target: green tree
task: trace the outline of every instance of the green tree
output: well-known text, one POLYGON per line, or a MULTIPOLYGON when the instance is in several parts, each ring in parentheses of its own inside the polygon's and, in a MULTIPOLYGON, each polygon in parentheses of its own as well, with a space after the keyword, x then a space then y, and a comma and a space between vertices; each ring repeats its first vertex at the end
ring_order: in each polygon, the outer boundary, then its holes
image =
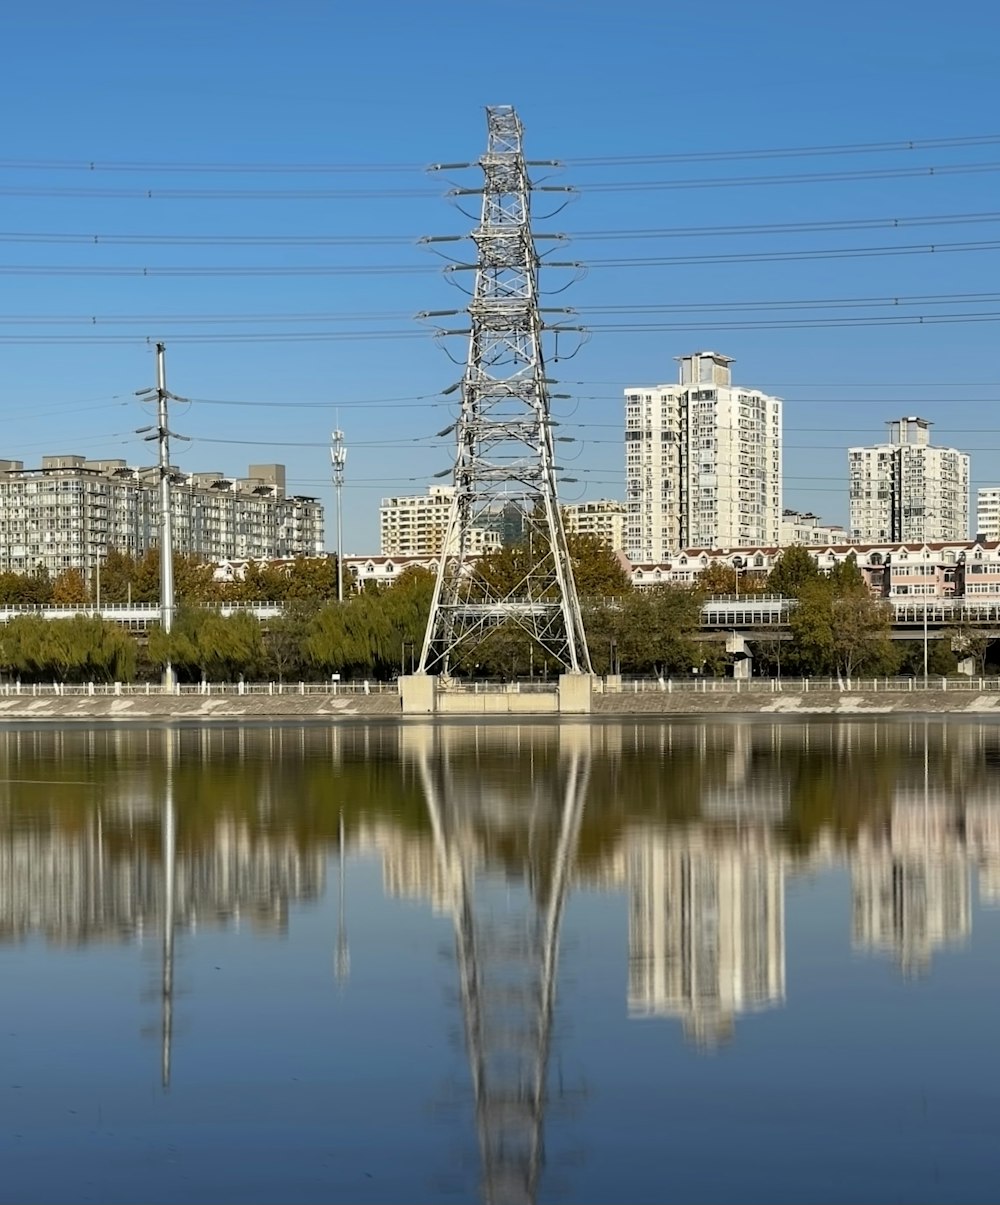
POLYGON ((806 587, 820 578, 820 572, 811 554, 803 547, 795 545, 785 549, 767 577, 767 589, 769 593, 781 595, 791 598, 799 598, 806 587))
MULTIPOLYGON (((311 557, 298 556, 285 571, 287 585, 283 597, 302 601, 321 602, 333 601, 337 599, 337 557, 324 555, 311 557)), ((350 585, 349 581, 345 581, 344 590, 348 591, 350 585)))
POLYGON ((264 661, 264 648, 260 623, 253 615, 242 611, 226 617, 216 610, 180 607, 169 635, 157 625, 150 630, 148 648, 150 660, 160 668, 170 663, 182 677, 231 681, 242 675, 252 677, 264 661))
POLYGON ((70 619, 50 620, 34 615, 16 617, 5 626, 0 637, 0 660, 7 671, 31 679, 55 678, 60 681, 130 680, 134 673, 136 661, 136 644, 121 628, 98 617, 79 615, 70 619))
POLYGON ((593 534, 567 535, 567 543, 578 593, 581 598, 616 599, 632 591, 631 577, 616 554, 603 540, 593 534))
POLYGON ((789 623, 792 639, 790 657, 798 671, 804 674, 836 673, 849 679, 859 672, 894 673, 900 661, 891 643, 891 613, 886 604, 872 597, 852 556, 837 567, 829 577, 816 577, 800 584, 797 606, 791 611, 789 623))
POLYGON ((304 678, 310 669, 307 652, 307 643, 311 623, 317 609, 310 603, 292 602, 285 605, 283 614, 267 622, 263 629, 265 673, 279 681, 304 678))
POLYGON ((874 599, 865 590, 864 594, 853 590, 833 598, 831 615, 834 657, 838 673, 849 680, 857 673, 865 671, 876 674, 895 673, 900 661, 891 641, 891 610, 885 603, 874 599))
POLYGON ((136 568, 135 558, 112 547, 107 550, 101 568, 101 602, 109 604, 125 604, 130 600, 136 568))
MULTIPOLYGON (((222 600, 224 591, 214 579, 214 566, 195 554, 175 553, 173 559, 175 598, 178 603, 202 603, 222 600)), ((160 601, 160 560, 158 548, 152 546, 136 564, 133 576, 133 602, 155 603, 160 601)))
POLYGON ((985 675, 990 651, 994 641, 987 631, 973 623, 961 622, 950 631, 949 641, 951 648, 963 658, 972 658, 977 673, 980 677, 985 675))
POLYGON ((623 667, 636 672, 686 673, 703 662, 704 654, 695 639, 700 623, 700 598, 696 592, 682 587, 666 585, 643 591, 636 591, 622 600, 618 653, 623 667))

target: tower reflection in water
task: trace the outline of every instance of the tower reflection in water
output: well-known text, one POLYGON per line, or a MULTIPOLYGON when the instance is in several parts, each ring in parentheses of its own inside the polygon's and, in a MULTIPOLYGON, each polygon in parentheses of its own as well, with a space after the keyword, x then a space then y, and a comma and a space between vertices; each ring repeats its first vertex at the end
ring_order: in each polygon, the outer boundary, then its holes
POLYGON ((252 923, 257 931, 284 934, 291 904, 322 898, 330 856, 337 855, 336 929, 328 933, 340 990, 351 991, 347 926, 349 853, 378 850, 387 895, 422 899, 448 918, 453 932, 453 973, 485 1201, 534 1201, 544 1164, 546 1109, 552 1097, 561 928, 575 885, 618 893, 628 903, 628 969, 621 986, 629 1017, 672 1020, 697 1047, 718 1047, 735 1038, 741 1016, 782 1006, 795 992, 786 979, 786 895, 801 876, 837 865, 850 871, 851 927, 842 937, 861 953, 890 957, 906 976, 927 972, 941 950, 969 942, 973 922, 972 866, 977 868, 980 905, 1000 902, 1000 733, 989 724, 937 725, 918 722, 887 725, 857 723, 424 725, 270 729, 10 731, 0 733, 7 778, 0 786, 0 935, 13 940, 39 932, 64 945, 133 938, 157 944, 161 999, 161 1075, 165 1086, 174 1074, 173 1032, 186 943, 205 925, 252 923))

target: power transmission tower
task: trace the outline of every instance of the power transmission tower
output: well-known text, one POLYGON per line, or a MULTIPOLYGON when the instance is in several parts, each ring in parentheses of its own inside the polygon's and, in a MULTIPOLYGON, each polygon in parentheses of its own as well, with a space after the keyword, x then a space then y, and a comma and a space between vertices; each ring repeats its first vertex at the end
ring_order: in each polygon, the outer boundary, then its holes
POLYGON ((331 455, 336 501, 337 539, 337 582, 338 602, 343 602, 344 593, 343 560, 342 494, 347 454, 344 438, 344 432, 338 428, 332 432, 331 455))
POLYGON ((478 250, 474 288, 469 306, 469 346, 458 421, 453 501, 441 551, 433 599, 418 672, 446 675, 502 624, 523 630, 544 655, 572 674, 592 671, 557 492, 553 428, 543 356, 538 281, 539 258, 532 229, 530 203, 533 188, 523 150, 523 129, 516 111, 510 106, 487 107, 488 146, 479 162, 484 178, 482 188, 457 191, 482 194, 481 219, 471 236, 478 250), (516 508, 522 537, 512 553, 513 573, 501 584, 474 557, 483 547, 483 532, 497 532, 516 508))
POLYGON ((560 728, 558 758, 532 787, 530 828, 538 840, 529 840, 527 873, 516 883, 511 877, 498 888, 495 874, 477 873, 483 840, 504 836, 489 829, 522 826, 525 800, 485 782, 474 764, 460 772, 461 755, 452 757, 447 734, 438 729, 412 730, 418 772, 432 829, 440 902, 453 919, 460 1001, 479 1145, 483 1205, 534 1205, 545 1160, 545 1116, 552 1092, 549 1067, 556 1002, 561 928, 575 863, 589 782, 591 731, 586 726, 560 728))

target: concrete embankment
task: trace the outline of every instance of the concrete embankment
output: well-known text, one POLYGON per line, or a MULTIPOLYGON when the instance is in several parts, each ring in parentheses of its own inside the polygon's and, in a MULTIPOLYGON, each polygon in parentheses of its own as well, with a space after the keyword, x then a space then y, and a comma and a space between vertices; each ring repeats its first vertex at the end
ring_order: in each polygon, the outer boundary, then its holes
MULTIPOLYGON (((0 722, 180 722, 240 721, 277 722, 402 717, 400 699, 394 693, 366 695, 238 695, 18 697, 0 698, 0 722)), ((904 692, 840 691, 823 690, 770 693, 724 691, 593 694, 592 718, 663 717, 713 718, 720 715, 773 717, 821 715, 848 716, 927 715, 1000 715, 1000 694, 953 689, 904 692)), ((436 718, 490 718, 512 722, 543 715, 554 719, 553 699, 539 695, 537 710, 530 705, 531 695, 520 695, 518 709, 482 708, 482 697, 470 696, 470 707, 463 711, 457 701, 436 718)), ((431 718, 411 716, 409 722, 431 718)))
POLYGON ((164 695, 31 697, 27 696, 0 698, 0 722, 27 722, 182 721, 273 721, 316 720, 360 717, 399 716, 400 702, 397 695, 387 693, 370 695, 219 695, 215 696, 189 695, 176 696, 164 695))
POLYGON ((772 693, 701 692, 673 693, 662 692, 606 694, 594 695, 593 714, 600 716, 685 716, 711 718, 720 714, 769 716, 806 715, 882 716, 887 715, 955 714, 965 715, 1000 714, 1000 693, 979 693, 968 690, 917 690, 910 692, 897 692, 816 690, 772 693))

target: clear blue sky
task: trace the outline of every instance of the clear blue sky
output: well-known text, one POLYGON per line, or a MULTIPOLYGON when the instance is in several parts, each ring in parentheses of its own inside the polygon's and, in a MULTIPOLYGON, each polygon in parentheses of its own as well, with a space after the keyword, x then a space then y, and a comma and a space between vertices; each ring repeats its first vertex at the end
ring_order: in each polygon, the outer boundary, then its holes
MULTIPOLYGON (((531 156, 568 161, 557 179, 580 186, 579 198, 549 222, 537 197, 538 229, 618 234, 646 230, 994 214, 981 220, 883 228, 577 239, 566 255, 591 264, 586 277, 551 302, 579 307, 725 305, 725 310, 585 316, 590 325, 686 326, 679 330, 598 330, 574 358, 549 365, 575 399, 558 403, 565 430, 582 442, 564 445, 584 497, 622 496, 621 397, 625 385, 674 380, 674 356, 708 346, 735 357, 737 379, 786 397, 786 503, 846 520, 846 445, 880 435, 888 418, 914 411, 935 421, 936 439, 972 450, 975 482, 1000 483, 1000 375, 993 358, 1000 311, 1000 167, 1000 143, 797 157, 590 165, 579 160, 1000 136, 1000 5, 984 0, 935 5, 903 0, 686 4, 563 2, 338 4, 331 0, 176 0, 171 4, 37 2, 5 11, 0 70, 5 139, 0 158, 0 392, 5 420, 0 455, 35 463, 47 451, 149 460, 149 449, 129 432, 146 421, 132 392, 153 381, 152 338, 167 340, 169 387, 191 398, 273 405, 179 407, 172 425, 195 438, 176 459, 185 467, 240 473, 250 461, 285 461, 291 488, 330 500, 328 438, 337 407, 348 439, 347 551, 376 550, 380 495, 420 491, 452 458, 447 440, 426 439, 450 421, 450 407, 434 396, 461 373, 412 315, 462 303, 416 238, 429 233, 464 233, 473 224, 442 196, 446 182, 421 170, 432 162, 476 159, 485 145, 484 105, 511 102, 521 111, 531 156), (598 261, 951 244, 994 244, 963 251, 746 262, 600 265, 598 261), (103 275, 94 270, 315 267, 391 268, 329 275, 103 275), (982 320, 913 325, 724 329, 725 325, 925 314, 982 320), (734 309, 739 303, 901 297, 937 297, 901 307, 734 309), (392 337, 245 340, 250 333, 392 332, 392 337), (734 185, 734 178, 855 173, 864 178, 734 185), (712 186, 601 190, 598 185, 713 180, 712 186), (309 245, 309 238, 397 237, 400 243, 309 245), (984 170, 917 176, 869 174, 976 164, 984 170), (52 235, 137 237, 133 244, 54 241, 52 235), (365 166, 365 171, 287 172, 279 165, 365 166), (272 241, 219 245, 217 235, 272 241), (956 302, 956 294, 993 294, 995 300, 956 302), (190 170, 252 164, 254 172, 190 170), (91 316, 127 321, 52 323, 91 316), (305 246, 273 243, 304 235, 305 246)), ((553 270, 542 284, 568 283, 553 270)))

